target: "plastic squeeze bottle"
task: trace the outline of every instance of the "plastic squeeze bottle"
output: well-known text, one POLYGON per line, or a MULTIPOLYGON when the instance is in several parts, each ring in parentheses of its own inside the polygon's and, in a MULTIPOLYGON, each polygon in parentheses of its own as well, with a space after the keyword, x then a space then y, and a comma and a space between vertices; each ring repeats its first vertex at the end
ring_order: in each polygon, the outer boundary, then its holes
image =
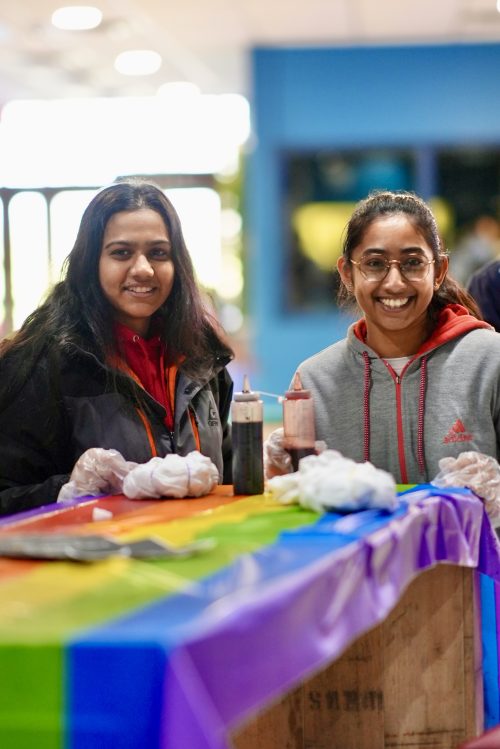
POLYGON ((232 461, 233 483, 234 494, 261 494, 264 489, 263 448, 263 403, 259 397, 259 393, 251 391, 248 378, 245 374, 242 391, 235 393, 231 407, 233 456, 232 461))
POLYGON ((299 373, 295 372, 291 390, 286 391, 283 406, 284 447, 290 454, 294 471, 298 470, 298 465, 301 458, 311 454, 315 454, 315 436, 314 405, 310 390, 303 389, 299 373))

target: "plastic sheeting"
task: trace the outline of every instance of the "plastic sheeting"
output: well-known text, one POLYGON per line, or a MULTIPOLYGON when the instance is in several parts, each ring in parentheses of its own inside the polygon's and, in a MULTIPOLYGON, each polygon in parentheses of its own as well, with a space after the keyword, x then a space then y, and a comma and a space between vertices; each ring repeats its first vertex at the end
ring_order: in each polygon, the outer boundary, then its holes
MULTIPOLYGON (((206 500, 150 504, 117 517, 98 525, 122 539, 155 534, 173 544, 210 536, 216 541, 215 549, 192 559, 151 561, 116 559, 84 566, 65 563, 4 563, 0 586, 0 666, 3 684, 0 688, 0 744, 17 749, 34 745, 27 725, 45 733, 46 747, 152 748, 229 749, 229 731, 243 718, 342 653, 360 635, 386 617, 415 575, 441 561, 476 568, 500 582, 499 545, 479 499, 466 489, 442 491, 427 485, 403 496, 395 513, 371 510, 350 515, 327 514, 321 517, 297 507, 280 507, 264 497, 220 501, 206 500), (30 653, 29 694, 20 709, 18 700, 27 648, 30 653), (43 724, 35 692, 43 692, 43 724), (16 674, 16 695, 10 693, 11 675, 16 674)), ((79 522, 77 532, 88 532, 96 526, 79 522)), ((102 505, 112 509, 111 499, 102 505)))

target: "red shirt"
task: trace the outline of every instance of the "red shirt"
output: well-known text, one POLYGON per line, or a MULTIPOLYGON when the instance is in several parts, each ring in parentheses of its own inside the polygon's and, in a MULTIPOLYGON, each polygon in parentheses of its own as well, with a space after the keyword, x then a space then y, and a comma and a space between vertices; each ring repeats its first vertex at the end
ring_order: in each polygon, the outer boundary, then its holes
POLYGON ((169 389, 169 374, 175 377, 175 367, 171 373, 166 363, 166 348, 157 334, 147 339, 142 337, 129 328, 120 323, 115 322, 115 332, 119 349, 127 366, 143 388, 158 402, 166 409, 165 424, 169 430, 173 430, 174 421, 173 416, 173 405, 170 400, 169 389))

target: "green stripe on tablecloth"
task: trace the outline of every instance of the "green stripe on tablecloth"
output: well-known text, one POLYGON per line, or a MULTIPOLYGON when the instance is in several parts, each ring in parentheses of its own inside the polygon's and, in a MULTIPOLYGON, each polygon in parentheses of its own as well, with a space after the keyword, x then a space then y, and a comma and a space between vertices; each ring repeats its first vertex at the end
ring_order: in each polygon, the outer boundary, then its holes
MULTIPOLYGON (((57 645, 46 645, 40 647, 23 646, 0 647, 0 732, 2 749, 63 749, 62 725, 63 711, 62 648, 57 645)), ((37 626, 35 621, 32 626, 37 626)))
POLYGON ((296 528, 316 521, 316 514, 294 506, 274 508, 272 512, 249 515, 236 524, 216 523, 199 535, 214 538, 217 543, 214 549, 186 559, 141 561, 117 558, 88 565, 53 562, 44 564, 28 575, 11 582, 10 594, 6 601, 5 586, 0 586, 0 640, 2 648, 17 642, 37 643, 60 642, 74 636, 78 630, 106 622, 164 597, 181 591, 191 582, 212 574, 230 563, 239 555, 253 552, 265 545, 272 544, 283 530, 296 528), (26 594, 30 586, 60 592, 34 601, 32 596, 26 594))

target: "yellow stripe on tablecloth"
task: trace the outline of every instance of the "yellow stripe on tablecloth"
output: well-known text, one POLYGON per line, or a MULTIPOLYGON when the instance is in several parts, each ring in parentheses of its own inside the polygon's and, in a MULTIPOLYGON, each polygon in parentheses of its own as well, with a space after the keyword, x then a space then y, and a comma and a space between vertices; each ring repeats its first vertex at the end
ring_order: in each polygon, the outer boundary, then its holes
MULTIPOLYGON (((99 533, 111 535, 122 542, 138 540, 153 536, 176 546, 191 542, 200 534, 207 535, 213 526, 221 524, 231 524, 243 522, 248 516, 275 510, 279 511, 283 506, 278 504, 271 497, 263 495, 257 495, 206 510, 194 515, 165 522, 150 522, 137 526, 133 519, 121 521, 119 520, 99 521, 99 533)), ((96 528, 95 524, 88 524, 81 527, 82 532, 95 532, 96 528)))
MULTIPOLYGON (((89 563, 59 562, 46 562, 34 567, 24 575, 0 580, 0 637, 3 642, 27 639, 33 642, 48 640, 54 642, 66 637, 78 629, 104 621, 164 596, 184 590, 190 582, 186 566, 203 564, 207 573, 226 562, 225 550, 216 547, 214 551, 192 560, 154 564, 124 557, 113 557, 107 560, 89 563)), ((185 518, 163 523, 146 525, 126 534, 127 540, 155 536, 176 545, 189 542, 201 533, 205 536, 217 527, 237 525, 252 517, 288 509, 263 496, 248 498, 185 518)), ((105 532, 105 521, 99 524, 100 531, 105 532)), ((252 548, 256 541, 248 541, 252 548)))

